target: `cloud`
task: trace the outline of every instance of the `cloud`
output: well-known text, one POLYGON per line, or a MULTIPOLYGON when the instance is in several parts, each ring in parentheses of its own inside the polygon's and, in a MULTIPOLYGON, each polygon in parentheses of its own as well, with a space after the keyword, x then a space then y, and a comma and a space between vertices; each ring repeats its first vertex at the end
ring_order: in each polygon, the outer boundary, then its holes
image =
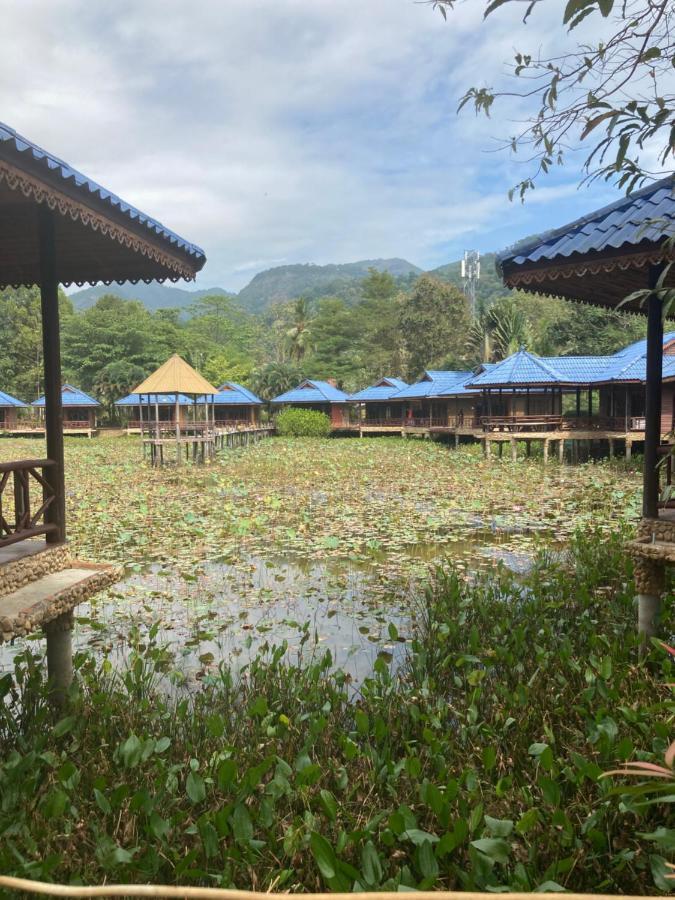
MULTIPOLYGON (((508 137, 522 111, 514 102, 490 121, 456 113, 457 99, 471 82, 494 83, 513 54, 514 16, 496 16, 483 25, 479 3, 462 3, 446 22, 427 5, 407 0, 203 0, 120 0, 112 5, 73 0, 11 0, 4 12, 1 38, 4 115, 8 123, 205 249, 209 260, 200 282, 232 289, 244 285, 256 269, 284 262, 334 262, 400 255, 428 268, 458 257, 466 245, 492 250, 527 233, 567 221, 594 205, 590 195, 576 192, 574 173, 561 171, 525 207, 509 203, 505 192, 518 179, 521 166, 504 153, 486 153, 495 136, 508 137)), ((552 39, 555 10, 541 17, 524 36, 545 49, 552 39)), ((605 187, 591 195, 607 200, 605 187)))

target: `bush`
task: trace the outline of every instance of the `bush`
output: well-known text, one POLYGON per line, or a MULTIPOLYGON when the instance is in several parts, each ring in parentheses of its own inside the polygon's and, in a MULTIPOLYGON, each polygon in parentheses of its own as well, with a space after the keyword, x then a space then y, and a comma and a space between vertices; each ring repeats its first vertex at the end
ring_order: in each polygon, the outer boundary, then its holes
POLYGON ((288 408, 279 413, 276 419, 276 426, 279 435, 287 436, 326 437, 331 433, 331 425, 330 418, 325 414, 318 411, 296 408, 288 408))

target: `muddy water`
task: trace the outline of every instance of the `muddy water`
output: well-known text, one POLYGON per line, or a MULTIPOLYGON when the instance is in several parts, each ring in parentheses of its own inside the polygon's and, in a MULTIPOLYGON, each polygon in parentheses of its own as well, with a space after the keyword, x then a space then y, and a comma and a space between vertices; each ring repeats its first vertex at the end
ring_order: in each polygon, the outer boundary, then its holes
MULTIPOLYGON (((500 563, 516 571, 526 571, 531 559, 531 548, 520 549, 510 533, 478 527, 473 536, 442 543, 409 545, 405 555, 419 562, 417 578, 402 580, 391 574, 396 568, 385 552, 376 553, 370 561, 331 558, 323 562, 291 555, 282 557, 245 556, 226 561, 197 563, 186 573, 154 566, 130 572, 119 584, 76 610, 75 647, 109 659, 118 667, 128 658, 132 633, 144 645, 152 631, 153 639, 170 652, 172 678, 196 685, 223 664, 239 669, 265 647, 287 643, 289 659, 306 659, 329 650, 334 664, 348 672, 356 683, 371 673, 378 655, 396 667, 403 657, 413 628, 419 580, 435 566, 452 560, 468 573, 500 563)), ((10 668, 14 656, 25 649, 27 642, 17 641, 12 645, 0 647, 0 671, 10 668)), ((44 652, 44 643, 37 634, 27 644, 37 652, 44 652)))

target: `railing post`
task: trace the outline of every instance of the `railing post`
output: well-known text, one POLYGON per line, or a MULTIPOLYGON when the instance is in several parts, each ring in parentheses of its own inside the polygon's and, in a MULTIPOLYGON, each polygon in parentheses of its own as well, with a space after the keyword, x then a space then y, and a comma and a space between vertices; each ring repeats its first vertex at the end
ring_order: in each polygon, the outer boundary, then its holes
POLYGON ((50 543, 64 542, 66 538, 65 507, 65 490, 61 369, 58 281, 56 266, 55 234, 53 214, 44 203, 39 211, 40 280, 45 396, 45 419, 47 454, 54 463, 44 475, 54 494, 54 500, 47 511, 46 518, 48 522, 57 526, 55 530, 47 534, 46 540, 50 543))
POLYGON ((25 471, 17 470, 14 473, 14 496, 15 518, 15 528, 17 533, 25 527, 25 519, 27 512, 30 518, 30 507, 28 475, 25 471))

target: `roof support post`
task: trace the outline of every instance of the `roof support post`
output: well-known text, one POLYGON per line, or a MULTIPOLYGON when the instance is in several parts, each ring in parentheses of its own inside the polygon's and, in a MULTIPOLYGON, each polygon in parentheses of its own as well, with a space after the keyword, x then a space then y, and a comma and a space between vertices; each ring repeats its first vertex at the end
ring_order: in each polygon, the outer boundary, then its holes
POLYGON ((45 470, 44 476, 52 491, 54 499, 46 511, 45 519, 50 524, 56 525, 56 530, 47 534, 46 540, 50 543, 63 543, 66 538, 64 458, 60 341, 58 282, 56 272, 56 252, 53 214, 45 204, 40 207, 38 219, 40 264, 40 283, 44 373, 46 442, 47 456, 56 464, 45 470))
POLYGON ((658 450, 661 435, 660 431, 662 379, 663 331, 662 299, 655 290, 662 267, 651 265, 649 271, 649 282, 648 287, 652 290, 647 301, 648 307, 647 353, 646 370, 644 465, 643 474, 643 517, 656 518, 658 514, 659 484, 658 461, 658 450))

